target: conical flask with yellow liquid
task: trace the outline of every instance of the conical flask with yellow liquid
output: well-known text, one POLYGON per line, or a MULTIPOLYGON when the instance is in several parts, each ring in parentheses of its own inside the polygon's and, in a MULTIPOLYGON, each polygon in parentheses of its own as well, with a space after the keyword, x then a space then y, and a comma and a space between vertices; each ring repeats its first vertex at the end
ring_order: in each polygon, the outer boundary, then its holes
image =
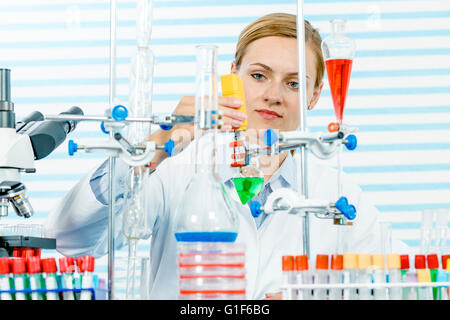
MULTIPOLYGON (((241 161, 235 161, 232 165, 240 168, 240 176, 233 178, 233 183, 240 200, 243 205, 247 204, 252 199, 261 192, 264 185, 264 176, 262 172, 259 168, 259 162, 257 157, 252 157, 249 163, 246 164, 241 161)), ((243 103, 241 107, 238 110, 246 114, 245 95, 242 80, 237 74, 231 73, 221 77, 222 95, 225 96, 231 96, 240 99, 243 103)), ((235 139, 232 144, 234 157, 235 156, 241 153, 237 150, 242 146, 242 143, 238 143, 243 136, 239 134, 247 129, 247 120, 244 120, 241 126, 235 130, 235 139)), ((235 160, 241 160, 236 158, 235 158, 235 160)))

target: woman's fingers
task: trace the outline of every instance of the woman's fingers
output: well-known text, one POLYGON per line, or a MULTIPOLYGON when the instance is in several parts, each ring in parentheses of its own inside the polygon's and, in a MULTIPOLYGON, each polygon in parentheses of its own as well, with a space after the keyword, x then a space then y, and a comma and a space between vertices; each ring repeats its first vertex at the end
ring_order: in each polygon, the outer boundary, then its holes
POLYGON ((235 128, 239 128, 242 124, 243 121, 247 118, 246 114, 236 109, 242 106, 243 102, 239 99, 232 97, 219 97, 219 108, 223 114, 223 122, 222 131, 229 131, 235 128))
MULTIPOLYGON (((230 131, 234 129, 239 128, 247 117, 246 114, 238 110, 242 105, 244 103, 239 99, 230 96, 228 97, 218 96, 218 108, 222 111, 223 117, 223 123, 221 131, 230 131)), ((179 102, 176 108, 174 113, 178 114, 191 115, 195 114, 195 96, 184 96, 179 102)))

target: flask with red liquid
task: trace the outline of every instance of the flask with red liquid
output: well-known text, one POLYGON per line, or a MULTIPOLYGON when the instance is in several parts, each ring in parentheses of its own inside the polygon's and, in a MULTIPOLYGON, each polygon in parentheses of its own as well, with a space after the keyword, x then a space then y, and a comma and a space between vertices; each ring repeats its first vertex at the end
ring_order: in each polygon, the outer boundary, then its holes
POLYGON ((353 61, 356 49, 355 41, 344 33, 346 21, 343 19, 334 19, 330 21, 332 28, 332 33, 322 41, 322 51, 325 62, 328 79, 336 117, 339 125, 342 125, 344 109, 349 84, 353 61))

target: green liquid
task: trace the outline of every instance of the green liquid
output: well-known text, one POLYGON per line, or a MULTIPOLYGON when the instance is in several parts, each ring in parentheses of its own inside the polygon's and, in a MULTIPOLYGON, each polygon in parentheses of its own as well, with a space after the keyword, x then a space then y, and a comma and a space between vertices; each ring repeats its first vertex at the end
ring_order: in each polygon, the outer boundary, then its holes
POLYGON ((242 204, 244 205, 247 203, 256 195, 261 191, 264 185, 264 177, 240 177, 238 178, 233 178, 233 182, 236 190, 240 199, 242 204))

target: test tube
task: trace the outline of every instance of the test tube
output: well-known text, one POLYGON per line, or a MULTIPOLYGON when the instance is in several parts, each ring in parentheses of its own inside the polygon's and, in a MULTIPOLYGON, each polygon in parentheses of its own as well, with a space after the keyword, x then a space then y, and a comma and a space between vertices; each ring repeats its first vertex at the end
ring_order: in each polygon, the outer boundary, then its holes
MULTIPOLYGON (((430 273, 428 269, 426 269, 426 259, 425 255, 424 255, 418 254, 420 255, 415 255, 415 266, 417 278, 418 283, 419 282, 431 282, 431 277, 430 273)), ((433 299, 432 292, 432 288, 428 287, 424 287, 422 288, 417 288, 416 292, 418 301, 419 300, 431 300, 433 299)))
MULTIPOLYGON (((431 282, 436 282, 439 269, 439 262, 437 254, 428 254, 427 257, 427 264, 428 268, 430 271, 431 282)), ((432 289, 433 295, 433 300, 441 300, 438 296, 440 291, 437 287, 433 287, 432 289)))
POLYGON ((70 257, 63 257, 59 259, 59 269, 61 274, 62 288, 67 289, 72 290, 70 291, 63 292, 63 300, 76 300, 76 295, 74 291, 73 292, 74 286, 74 277, 73 275, 75 271, 75 265, 74 258, 70 257))
MULTIPOLYGON (((14 289, 19 291, 27 289, 27 281, 26 266, 25 259, 21 258, 13 258, 9 261, 11 261, 11 270, 13 275, 14 289)), ((16 292, 15 295, 15 300, 28 300, 28 295, 27 295, 23 292, 16 292)))
MULTIPOLYGON (((357 255, 354 253, 344 253, 343 258, 343 283, 356 283, 357 279, 357 255)), ((344 288, 344 300, 357 300, 357 293, 356 288, 344 288)))
MULTIPOLYGON (((439 293, 437 296, 438 297, 437 300, 449 300, 448 285, 447 287, 443 286, 439 286, 441 287, 438 287, 439 293)), ((437 278, 437 282, 449 282, 449 272, 448 272, 445 270, 439 270, 438 273, 437 278)))
MULTIPOLYGON (((49 290, 54 290, 58 289, 57 276, 57 267, 55 258, 47 258, 41 260, 41 264, 42 270, 44 274, 45 284, 46 289, 49 290)), ((46 294, 47 300, 59 300, 59 293, 55 291, 48 291, 46 294)))
MULTIPOLYGON (((92 256, 85 256, 76 258, 76 263, 80 274, 81 282, 81 289, 92 289, 94 284, 93 281, 93 274, 95 266, 95 258, 92 256)), ((92 293, 87 290, 82 290, 80 296, 80 300, 92 300, 92 293)))
MULTIPOLYGON (((282 280, 284 285, 291 285, 295 283, 294 262, 294 256, 290 255, 284 255, 286 256, 282 256, 282 270, 283 280, 282 280)), ((291 288, 285 288, 282 293, 283 300, 293 300, 294 298, 294 294, 295 290, 291 288)))
MULTIPOLYGON (((312 276, 309 270, 308 265, 308 257, 305 253, 305 255, 299 255, 295 256, 296 281, 296 284, 312 284, 312 276)), ((311 300, 312 298, 311 289, 299 289, 296 296, 297 300, 311 300)))
MULTIPOLYGON (((401 283, 401 262, 400 255, 396 254, 388 254, 387 257, 387 261, 388 275, 389 283, 401 283)), ((402 288, 398 287, 389 287, 389 298, 392 300, 401 300, 402 298, 402 288)))
MULTIPOLYGON (((11 283, 12 282, 11 275, 11 271, 9 258, 5 257, 1 257, 0 260, 0 290, 3 291, 10 291, 12 286, 11 283)), ((10 293, 5 292, 1 292, 0 295, 0 300, 12 300, 12 297, 10 293)))
MULTIPOLYGON (((414 271, 410 270, 409 255, 405 254, 407 255, 400 255, 400 266, 401 282, 403 283, 412 282, 416 282, 416 275, 414 271)), ((402 300, 416 300, 416 292, 414 288, 410 287, 403 287, 402 290, 402 300)))
MULTIPOLYGON (((358 254, 357 258, 358 276, 358 283, 367 284, 372 282, 372 271, 370 267, 371 263, 371 258, 369 254, 358 254)), ((371 293, 371 288, 363 286, 359 288, 359 300, 373 300, 373 297, 371 293)))
MULTIPOLYGON (((331 257, 330 283, 331 284, 339 284, 343 283, 343 255, 339 254, 333 254, 331 257)), ((342 289, 338 288, 330 288, 329 293, 329 299, 332 300, 342 300, 343 295, 342 293, 342 289)))
MULTIPOLYGON (((316 259, 316 269, 314 277, 314 283, 317 284, 328 284, 328 255, 322 254, 317 254, 316 259)), ((326 300, 327 296, 327 290, 325 289, 315 289, 313 294, 314 296, 314 300, 326 300)))
POLYGON ((32 256, 27 258, 26 262, 29 278, 29 286, 30 290, 36 291, 30 294, 32 300, 44 300, 45 298, 42 292, 36 292, 38 290, 46 288, 43 282, 44 280, 41 273, 41 258, 32 256))
MULTIPOLYGON (((386 281, 385 269, 384 256, 383 254, 373 254, 372 256, 373 278, 374 283, 385 283, 386 281)), ((387 289, 385 288, 374 288, 374 296, 375 300, 386 300, 387 298, 387 289)))
MULTIPOLYGON (((419 287, 418 290, 417 297, 418 295, 418 300, 433 300, 433 295, 432 288, 430 287, 419 287)), ((417 278, 418 282, 423 283, 427 283, 431 282, 430 270, 423 268, 425 269, 418 269, 417 272, 417 278)))
POLYGON ((430 209, 426 209, 422 211, 421 236, 420 249, 421 254, 428 254, 431 247, 433 217, 434 211, 430 209))

